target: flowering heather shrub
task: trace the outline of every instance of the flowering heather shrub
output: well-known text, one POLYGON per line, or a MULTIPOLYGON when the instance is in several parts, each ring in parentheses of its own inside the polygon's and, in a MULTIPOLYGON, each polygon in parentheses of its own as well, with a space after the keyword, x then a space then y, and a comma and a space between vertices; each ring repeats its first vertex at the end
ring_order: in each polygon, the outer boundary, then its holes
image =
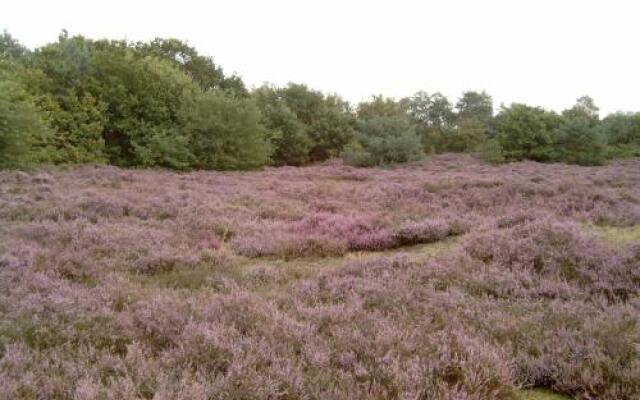
POLYGON ((144 274, 151 274, 161 272, 167 272, 175 270, 177 268, 192 267, 196 265, 198 261, 194 256, 179 256, 172 254, 162 255, 164 254, 159 254, 138 259, 133 267, 133 271, 144 274))
POLYGON ((295 232, 302 235, 309 234, 313 235, 318 234, 323 236, 336 237, 343 239, 346 243, 349 250, 380 250, 392 247, 395 243, 393 238, 390 233, 383 229, 377 228, 371 222, 361 218, 325 213, 317 213, 303 219, 296 224, 292 229, 295 232))
POLYGON ((449 235, 449 227, 446 221, 429 219, 418 222, 412 222, 401 227, 396 231, 395 236, 398 241, 403 244, 431 243, 442 239, 449 235))
POLYGON ((275 231, 268 237, 258 235, 247 237, 237 237, 233 239, 233 244, 236 251, 240 254, 249 257, 272 256, 278 256, 287 259, 314 255, 323 257, 328 256, 339 256, 345 254, 347 247, 345 241, 341 238, 318 234, 302 236, 293 232, 284 231, 275 231))
POLYGON ((626 300, 631 294, 638 295, 638 281, 634 282, 637 272, 630 268, 624 266, 624 258, 616 251, 599 243, 595 237, 584 233, 572 222, 559 222, 548 220, 543 220, 517 227, 507 232, 483 234, 469 240, 465 248, 472 257, 503 268, 514 269, 524 269, 535 274, 557 277, 588 289, 587 293, 598 292, 605 294, 611 298, 626 300))
POLYGON ((553 302, 545 306, 533 303, 517 302, 510 311, 496 309, 485 315, 485 321, 478 321, 481 330, 499 343, 508 352, 512 354, 516 373, 525 385, 548 387, 583 398, 636 399, 640 384, 638 377, 640 366, 638 362, 639 351, 635 345, 639 334, 637 324, 638 305, 620 304, 608 306, 601 301, 596 304, 579 301, 563 300, 553 302))
POLYGON ((421 221, 407 223, 397 229, 394 235, 396 240, 403 245, 407 245, 423 243, 430 243, 438 241, 450 236, 457 236, 466 233, 469 229, 468 225, 460 219, 453 219, 449 221, 441 219, 426 219, 421 221))
POLYGON ((539 218, 546 217, 543 215, 541 215, 534 210, 523 210, 518 209, 514 210, 510 210, 498 218, 497 219, 496 226, 501 229, 506 228, 510 228, 527 223, 531 222, 539 218))
POLYGON ((359 233, 350 237, 348 241, 348 246, 350 250, 361 251, 359 250, 372 251, 384 250, 386 249, 393 248, 397 243, 394 237, 386 230, 378 230, 376 231, 359 233))
POLYGON ((300 220, 289 223, 276 222, 268 225, 265 232, 249 237, 238 237, 234 239, 235 248, 242 254, 251 257, 270 255, 276 255, 289 258, 314 255, 319 256, 339 256, 350 250, 358 251, 363 250, 382 250, 394 247, 396 243, 395 239, 386 229, 375 227, 373 223, 361 218, 321 212, 312 214, 300 220))
POLYGON ((335 161, 307 168, 273 168, 247 173, 202 171, 184 174, 155 170, 126 171, 113 167, 80 167, 69 171, 0 172, 0 399, 300 399, 514 399, 520 387, 545 387, 580 399, 631 400, 640 397, 640 247, 632 238, 628 247, 589 234, 595 224, 605 224, 608 236, 618 234, 620 226, 636 226, 640 221, 640 161, 620 161, 594 168, 527 162, 490 166, 465 155, 440 155, 427 161, 390 169, 353 169, 335 161), (458 235, 458 239, 430 245, 412 246, 458 235))
POLYGON ((145 338, 147 343, 155 349, 161 349, 167 346, 177 343, 180 335, 189 320, 189 308, 187 304, 176 296, 164 295, 158 295, 137 304, 133 312, 132 319, 132 324, 137 336, 145 338))

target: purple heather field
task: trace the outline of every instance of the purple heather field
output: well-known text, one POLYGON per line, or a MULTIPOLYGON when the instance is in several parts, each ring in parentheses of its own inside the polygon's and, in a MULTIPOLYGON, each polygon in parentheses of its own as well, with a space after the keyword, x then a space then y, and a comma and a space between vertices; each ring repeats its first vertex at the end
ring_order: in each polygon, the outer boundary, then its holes
POLYGON ((87 166, 26 172, 0 171, 0 399, 465 399, 561 398, 639 400, 640 396, 640 159, 616 161, 597 168, 523 162, 492 166, 467 155, 444 154, 422 162, 391 168, 356 169, 335 161, 309 167, 270 168, 252 172, 175 172, 87 166))

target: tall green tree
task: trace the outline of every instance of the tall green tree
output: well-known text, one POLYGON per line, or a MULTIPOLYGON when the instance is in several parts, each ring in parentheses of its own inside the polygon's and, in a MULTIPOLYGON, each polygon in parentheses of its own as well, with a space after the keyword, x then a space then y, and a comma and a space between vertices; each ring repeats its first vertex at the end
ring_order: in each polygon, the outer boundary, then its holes
POLYGON ((602 127, 599 120, 598 109, 591 97, 584 96, 577 99, 576 104, 570 109, 566 110, 562 113, 563 119, 557 129, 555 147, 555 160, 576 164, 587 165, 599 165, 603 163, 607 157, 606 138, 602 131, 602 127))
POLYGON ((19 60, 29 54, 29 50, 10 34, 5 30, 0 34, 0 58, 7 60, 19 60))
POLYGON ((269 133, 262 123, 262 117, 258 108, 252 99, 231 97, 220 91, 211 90, 193 96, 190 100, 184 103, 179 114, 181 134, 185 136, 194 159, 194 166, 198 168, 225 170, 258 168, 269 163, 272 150, 272 145, 269 139, 269 133))
POLYGON ((461 120, 473 118, 482 123, 487 124, 493 116, 493 101, 490 95, 483 91, 482 92, 472 91, 467 91, 461 96, 456 105, 458 119, 461 120))
POLYGON ((563 116, 567 118, 586 118, 596 123, 599 119, 599 108, 595 105, 595 101, 589 96, 585 95, 578 98, 574 106, 567 110, 563 111, 563 116))
POLYGON ((429 110, 431 106, 431 96, 427 92, 423 91, 419 91, 404 101, 408 110, 408 113, 414 122, 425 126, 429 124, 429 110))
POLYGON ((431 96, 431 104, 428 113, 430 126, 440 131, 445 131, 452 125, 455 120, 455 114, 453 110, 452 105, 446 96, 438 92, 431 96))
POLYGON ((173 138, 178 112, 184 99, 196 91, 197 87, 193 80, 172 63, 164 58, 141 53, 126 42, 105 40, 95 41, 79 36, 69 37, 64 31, 57 41, 36 50, 29 60, 29 68, 37 72, 29 75, 29 86, 38 97, 40 106, 49 113, 51 126, 56 130, 55 144, 59 147, 61 156, 58 162, 82 162, 107 160, 114 164, 126 166, 166 165, 165 159, 172 159, 172 155, 164 157, 159 154, 162 149, 171 149, 176 142, 173 138), (164 141, 171 144, 160 145, 164 141))
POLYGON ((313 145, 313 141, 307 131, 308 128, 302 121, 298 120, 297 116, 289 107, 277 88, 265 85, 253 91, 253 96, 263 116, 263 123, 271 132, 270 137, 274 147, 274 152, 272 156, 273 163, 276 165, 302 165, 309 162, 309 153, 313 145))
POLYGON ((406 116, 409 110, 406 102, 398 102, 391 98, 385 97, 382 95, 376 95, 369 101, 359 103, 357 109, 357 115, 359 119, 369 119, 377 117, 399 117, 406 116))
MULTIPOLYGON (((311 89, 301 84, 290 83, 284 88, 261 88, 256 95, 262 97, 271 90, 272 101, 283 105, 294 114, 301 126, 294 126, 290 117, 285 121, 287 125, 279 128, 275 124, 270 125, 270 129, 279 130, 284 134, 276 140, 278 148, 275 153, 282 155, 289 151, 282 146, 294 145, 296 149, 292 155, 300 162, 304 157, 298 152, 308 147, 308 153, 306 159, 310 161, 318 161, 339 155, 344 148, 353 138, 355 119, 350 110, 349 104, 336 95, 325 95, 319 91, 311 89)), ((270 111, 263 108, 263 112, 270 111)))
POLYGON ((108 155, 111 162, 121 165, 153 165, 152 161, 145 157, 146 149, 161 138, 171 137, 177 124, 177 115, 185 100, 195 93, 197 89, 192 80, 181 71, 166 61, 153 57, 138 57, 128 49, 120 49, 116 47, 109 47, 96 53, 94 61, 96 78, 93 91, 106 106, 107 121, 104 128, 104 137, 108 155))
POLYGON ((220 66, 216 65, 212 57, 201 55, 195 48, 180 40, 173 38, 165 39, 157 38, 149 42, 139 42, 135 44, 136 52, 144 55, 162 58, 167 60, 187 74, 202 90, 217 89, 227 90, 236 95, 243 96, 248 95, 248 91, 240 78, 234 75, 226 76, 220 66))
POLYGON ((507 160, 516 160, 529 159, 539 161, 550 161, 553 157, 553 147, 555 143, 557 129, 563 120, 557 113, 538 107, 533 107, 523 104, 515 103, 508 107, 502 107, 495 121, 495 126, 497 138, 507 160))
POLYGON ((29 58, 23 77, 28 90, 36 99, 38 105, 48 116, 48 121, 54 132, 52 142, 56 149, 55 163, 103 162, 107 159, 103 134, 104 126, 106 122, 106 105, 100 98, 92 93, 94 75, 92 59, 95 51, 93 42, 82 37, 69 37, 64 31, 55 43, 51 43, 36 50, 29 58))
POLYGON ((321 91, 314 90, 303 84, 290 83, 285 87, 278 89, 278 96, 282 98, 285 103, 296 115, 299 120, 306 125, 309 126, 319 119, 324 110, 324 96, 321 91))
POLYGON ((0 168, 15 168, 24 167, 34 163, 47 162, 52 154, 48 146, 50 132, 41 114, 13 71, 12 67, 0 62, 0 168))
POLYGON ((640 113, 625 113, 620 112, 611 114, 602 120, 602 129, 607 137, 610 144, 615 145, 640 144, 640 113))
POLYGON ((343 150, 346 145, 353 139, 355 122, 355 118, 349 111, 349 104, 336 95, 333 95, 325 97, 321 111, 309 127, 309 132, 310 136, 313 141, 313 145, 310 151, 310 156, 313 161, 318 161, 327 159, 331 157, 337 157, 343 150))
POLYGON ((417 130, 422 139, 424 148, 429 152, 436 151, 446 151, 446 147, 447 137, 451 132, 455 124, 456 116, 451 103, 444 95, 438 92, 431 95, 423 91, 419 91, 407 101, 407 106, 409 110, 409 114, 416 125, 417 130))
POLYGON ((601 165, 607 158, 606 139, 601 130, 599 125, 593 125, 588 118, 581 117, 565 118, 557 129, 555 148, 553 153, 555 153, 554 160, 573 164, 588 165, 601 165))
POLYGON ((490 126, 493 116, 493 102, 491 97, 485 92, 467 91, 461 96, 456 105, 456 114, 454 127, 450 128, 446 135, 441 138, 442 142, 441 147, 448 151, 461 152, 466 152, 475 151, 488 139, 490 126))
POLYGON ((487 139, 486 124, 476 117, 468 116, 459 120, 455 127, 449 131, 446 137, 446 142, 444 145, 447 151, 458 152, 475 152, 487 139))
POLYGON ((386 165, 419 160, 423 155, 420 138, 415 132, 414 127, 407 116, 378 116, 373 118, 359 120, 357 133, 355 137, 356 141, 349 146, 343 154, 345 162, 357 166, 363 166, 386 165))

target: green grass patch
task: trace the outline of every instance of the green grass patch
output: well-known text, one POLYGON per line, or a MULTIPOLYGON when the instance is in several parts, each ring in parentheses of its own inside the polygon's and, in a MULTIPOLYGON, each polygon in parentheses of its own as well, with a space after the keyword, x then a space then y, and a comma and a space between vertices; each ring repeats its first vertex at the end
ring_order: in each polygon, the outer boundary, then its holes
POLYGON ((62 316, 52 316, 46 319, 26 316, 0 322, 0 354, 10 343, 23 343, 31 349, 42 351, 63 346, 67 346, 71 348, 78 348, 89 346, 95 349, 108 349, 119 354, 123 354, 130 339, 116 327, 115 323, 112 319, 103 317, 83 317, 75 319, 67 319, 62 316))
POLYGON ((317 256, 303 257, 287 260, 274 256, 255 258, 236 256, 234 263, 225 266, 213 265, 206 263, 190 267, 181 266, 173 269, 147 274, 132 273, 129 275, 133 281, 150 288, 157 287, 172 289, 178 289, 197 290, 207 288, 222 291, 228 290, 226 282, 231 281, 248 289, 265 294, 279 292, 285 286, 300 279, 310 278, 322 271, 334 268, 339 268, 351 262, 379 258, 392 257, 398 254, 407 254, 413 262, 423 262, 452 247, 456 242, 458 238, 449 238, 442 241, 426 244, 421 244, 380 251, 367 251, 349 252, 343 256, 321 257, 317 256), (256 276, 256 269, 260 267, 270 268, 283 271, 277 278, 261 282, 260 275, 256 276))
POLYGON ((158 272, 150 275, 140 274, 133 274, 133 279, 145 286, 158 287, 177 289, 183 289, 196 290, 202 288, 210 288, 223 290, 225 287, 224 280, 231 280, 237 281, 241 278, 242 272, 241 268, 229 267, 222 268, 203 265, 192 267, 182 267, 167 271, 158 272))
POLYGON ((640 243, 640 225, 633 225, 635 226, 624 227, 602 226, 589 226, 589 228, 596 233, 607 245, 619 247, 634 243, 640 243))

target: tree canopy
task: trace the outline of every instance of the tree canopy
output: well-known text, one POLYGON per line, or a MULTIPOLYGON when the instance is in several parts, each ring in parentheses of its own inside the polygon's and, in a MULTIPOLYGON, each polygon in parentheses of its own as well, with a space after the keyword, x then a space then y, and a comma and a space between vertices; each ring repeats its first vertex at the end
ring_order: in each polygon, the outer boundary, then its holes
POLYGON ((426 154, 441 152, 472 152, 494 162, 529 159, 537 161, 600 164, 612 157, 640 156, 640 113, 616 113, 601 119, 595 102, 589 95, 578 98, 574 106, 560 113, 525 104, 502 105, 494 116, 493 98, 484 91, 466 91, 454 102, 442 93, 421 91, 398 100, 379 94, 353 107, 337 94, 327 94, 300 83, 290 83, 281 87, 266 84, 249 90, 239 76, 225 74, 221 66, 186 42, 175 38, 157 38, 147 42, 129 42, 125 40, 95 40, 62 32, 57 40, 35 49, 28 49, 6 31, 0 35, 0 138, 1 166, 5 168, 44 163, 62 164, 105 163, 128 167, 164 167, 178 169, 244 169, 272 165, 302 165, 339 156, 354 164, 365 165, 391 164, 419 159, 426 154))

